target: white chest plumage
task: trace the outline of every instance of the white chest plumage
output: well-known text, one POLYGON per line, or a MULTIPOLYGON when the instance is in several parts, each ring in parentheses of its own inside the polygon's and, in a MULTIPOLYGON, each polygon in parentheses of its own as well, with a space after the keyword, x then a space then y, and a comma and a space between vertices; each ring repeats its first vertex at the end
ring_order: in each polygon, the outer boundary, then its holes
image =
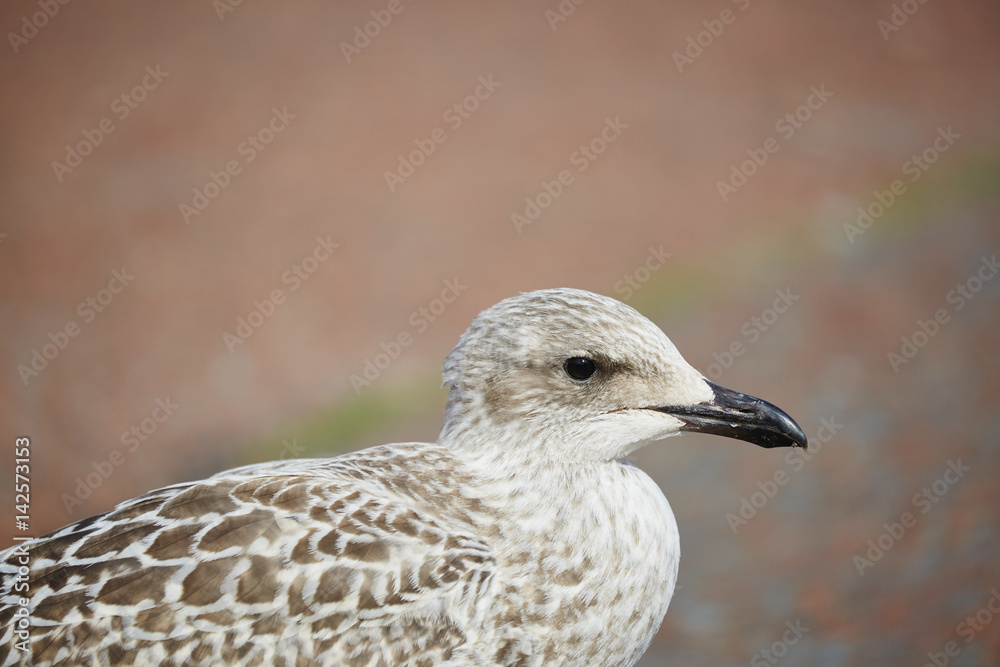
MULTIPOLYGON (((477 654, 477 659, 504 664, 536 664, 631 665, 639 659, 660 626, 675 585, 679 555, 679 541, 676 523, 669 504, 655 483, 639 469, 626 463, 611 462, 591 466, 542 470, 528 483, 492 487, 503 496, 493 543, 497 559, 497 581, 484 631, 494 636, 481 644, 490 654, 477 654)), ((479 488, 492 488, 488 481, 479 488)))

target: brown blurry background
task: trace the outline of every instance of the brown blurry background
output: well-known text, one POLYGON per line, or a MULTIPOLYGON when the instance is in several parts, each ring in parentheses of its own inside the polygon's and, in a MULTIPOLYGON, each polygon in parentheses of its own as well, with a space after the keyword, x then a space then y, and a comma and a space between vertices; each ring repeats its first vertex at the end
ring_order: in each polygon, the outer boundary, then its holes
POLYGON ((66 6, 17 0, 2 5, 0 133, 0 344, 5 372, 0 389, 0 547, 14 535, 14 437, 31 437, 30 533, 39 535, 148 490, 254 461, 335 453, 388 440, 434 440, 444 401, 437 368, 476 312, 523 290, 572 285, 625 299, 663 327, 689 361, 719 383, 772 400, 797 418, 818 449, 809 461, 706 435, 672 439, 633 457, 660 483, 676 512, 682 535, 680 589, 644 665, 751 665, 998 664, 1000 591, 1000 351, 1000 282, 990 261, 1000 249, 1000 7, 994 2, 602 2, 410 3, 319 3, 71 3, 66 6), (438 129, 445 140, 392 192, 385 175, 438 129), (769 159, 724 199, 717 186, 771 138, 769 159), (512 222, 565 169, 574 180, 527 225, 512 222), (284 298, 242 344, 226 338, 276 289, 284 298), (847 233, 859 209, 888 199, 895 179, 899 195, 862 235, 847 233), (338 246, 324 262, 310 262, 319 237, 338 246), (785 313, 770 312, 778 289, 792 296, 785 313), (190 219, 196 189, 215 196, 190 219), (906 337, 913 357, 893 368, 888 353, 902 354, 906 337), (456 281, 461 287, 451 304, 435 300, 456 281), (296 264, 314 270, 293 289, 296 264), (581 164, 581 145, 605 150, 581 164), (781 119, 799 111, 793 134, 781 119), (354 388, 369 363, 370 385, 354 388), (935 160, 915 171, 913 155, 935 160), (912 516, 902 535, 892 525, 912 516))

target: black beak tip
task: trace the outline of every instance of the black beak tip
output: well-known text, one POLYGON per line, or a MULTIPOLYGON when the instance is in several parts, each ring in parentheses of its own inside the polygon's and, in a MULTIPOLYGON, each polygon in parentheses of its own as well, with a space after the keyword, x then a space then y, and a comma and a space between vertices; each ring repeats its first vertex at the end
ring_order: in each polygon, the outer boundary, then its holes
POLYGON ((746 441, 765 448, 786 447, 808 448, 807 438, 801 428, 787 413, 767 401, 722 387, 706 380, 715 394, 712 401, 694 406, 683 406, 661 407, 657 409, 675 416, 685 424, 682 430, 707 433, 746 441))
POLYGON ((768 445, 762 445, 769 447, 780 447, 785 446, 798 447, 804 449, 808 449, 808 443, 806 435, 798 424, 789 416, 778 408, 772 406, 776 412, 771 414, 775 417, 775 421, 780 425, 780 432, 775 434, 775 443, 768 445))
POLYGON ((792 447, 799 447, 805 450, 808 450, 808 441, 806 435, 796 422, 791 421, 791 424, 794 428, 790 430, 789 437, 792 441, 792 447))
POLYGON ((799 425, 786 412, 767 401, 720 386, 706 380, 715 393, 715 404, 730 415, 739 433, 734 436, 766 448, 783 447, 793 447, 808 448, 807 437, 799 425))

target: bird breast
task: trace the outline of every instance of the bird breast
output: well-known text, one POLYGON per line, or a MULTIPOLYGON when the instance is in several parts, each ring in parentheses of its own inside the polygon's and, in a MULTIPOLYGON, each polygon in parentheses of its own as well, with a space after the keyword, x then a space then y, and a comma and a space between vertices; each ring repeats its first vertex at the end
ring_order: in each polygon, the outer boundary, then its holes
POLYGON ((524 655, 543 656, 558 645, 557 655, 565 655, 566 647, 585 665, 632 665, 645 651, 662 622, 675 585, 679 555, 679 542, 676 522, 668 502, 654 482, 639 469, 623 461, 597 465, 560 470, 552 466, 542 467, 546 472, 512 492, 509 479, 505 487, 504 510, 500 510, 495 541, 499 579, 505 583, 497 595, 504 612, 496 615, 498 636, 518 637, 509 650, 523 643, 524 655))

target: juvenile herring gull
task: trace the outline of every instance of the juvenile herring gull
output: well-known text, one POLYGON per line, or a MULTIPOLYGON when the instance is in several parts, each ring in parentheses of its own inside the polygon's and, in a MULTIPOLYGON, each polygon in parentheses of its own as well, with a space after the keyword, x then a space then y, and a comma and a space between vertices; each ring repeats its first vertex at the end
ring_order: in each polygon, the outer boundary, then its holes
POLYGON ((633 665, 648 647, 665 614, 677 578, 679 535, 670 506, 653 480, 623 459, 634 449, 683 431, 700 431, 747 441, 764 447, 807 446, 803 432, 788 415, 770 403, 717 386, 688 364, 661 330, 628 305, 576 289, 550 289, 509 298, 479 314, 442 365, 450 391, 438 442, 388 444, 332 458, 265 463, 223 472, 205 480, 173 485, 125 502, 111 510, 0 553, 0 664, 5 665, 560 665, 633 665), (14 585, 27 560, 28 591, 14 585))

